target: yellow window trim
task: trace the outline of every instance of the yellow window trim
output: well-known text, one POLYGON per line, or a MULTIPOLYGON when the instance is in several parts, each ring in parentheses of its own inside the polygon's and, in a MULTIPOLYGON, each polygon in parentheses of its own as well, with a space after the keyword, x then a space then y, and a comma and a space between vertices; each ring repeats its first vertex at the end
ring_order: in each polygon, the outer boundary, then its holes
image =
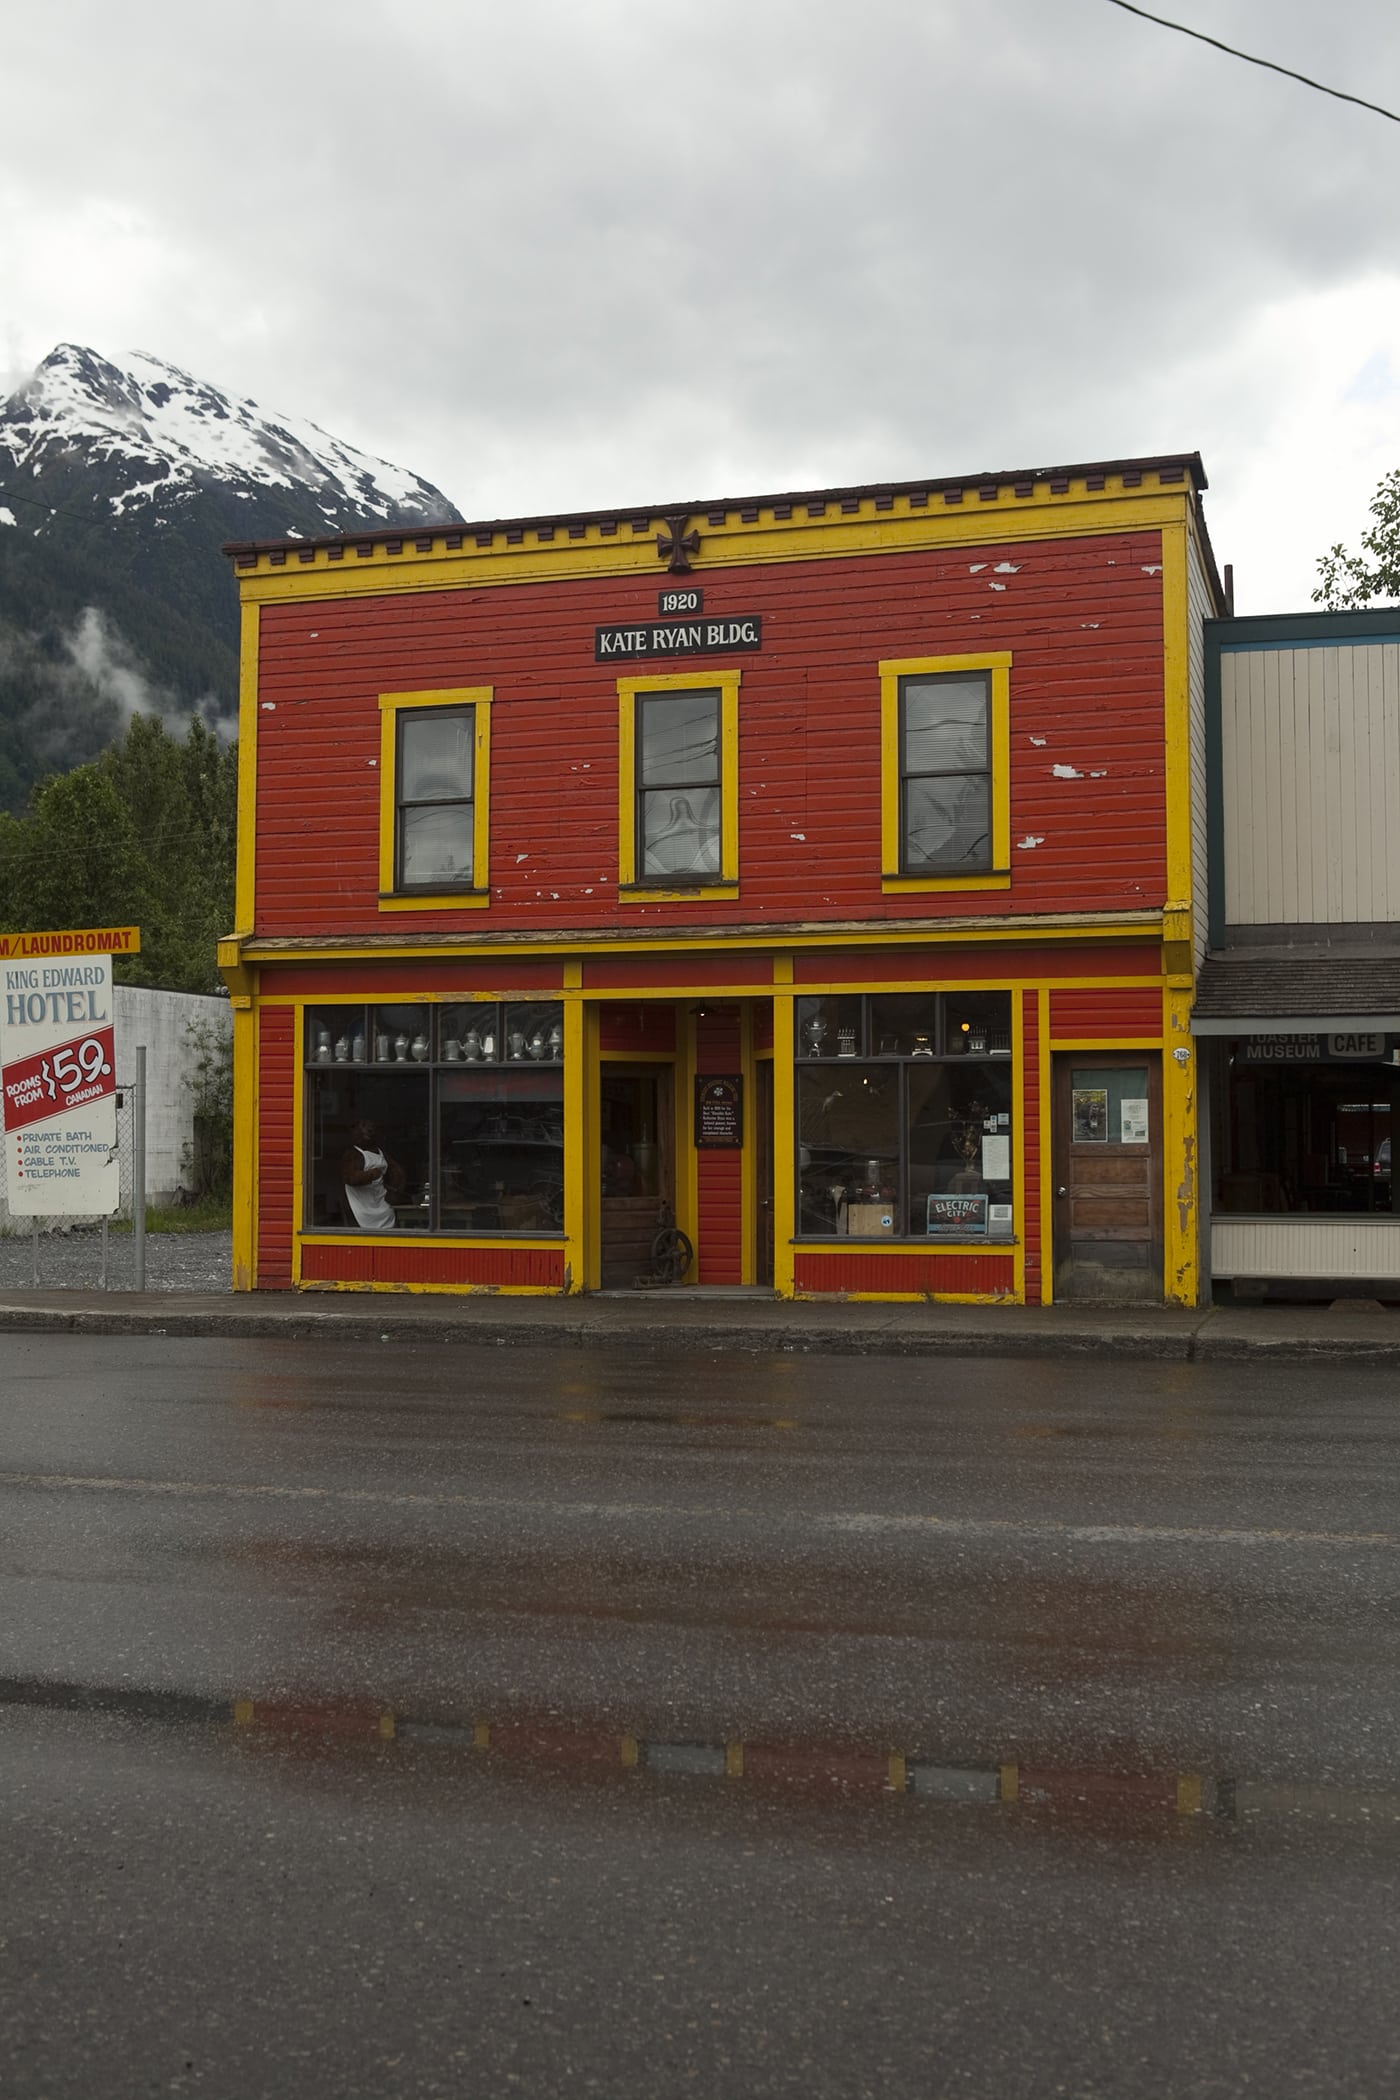
POLYGON ((493 687, 484 687, 381 693, 379 697, 381 728, 379 767, 379 912, 479 909, 489 905, 489 799, 490 717, 493 687), (397 725, 399 713, 437 706, 472 707, 475 713, 473 796, 473 887, 469 890, 409 894, 395 891, 397 725))
POLYGON ((990 652, 971 655, 952 655, 881 661, 878 666, 881 681, 882 891, 889 894, 1008 889, 1010 885, 1010 755, 1009 692, 1010 652, 990 652), (953 674, 961 672, 990 673, 990 738, 992 825, 991 868, 974 873, 909 876, 902 869, 900 822, 899 690, 902 677, 953 674))
POLYGON ((718 671, 700 664, 694 671, 619 679, 619 892, 629 892, 639 901, 684 901, 700 896, 709 900, 738 895, 738 700, 741 670, 718 671), (716 689, 720 692, 721 867, 713 881, 677 888, 638 881, 636 865, 636 702, 638 695, 667 691, 716 689))

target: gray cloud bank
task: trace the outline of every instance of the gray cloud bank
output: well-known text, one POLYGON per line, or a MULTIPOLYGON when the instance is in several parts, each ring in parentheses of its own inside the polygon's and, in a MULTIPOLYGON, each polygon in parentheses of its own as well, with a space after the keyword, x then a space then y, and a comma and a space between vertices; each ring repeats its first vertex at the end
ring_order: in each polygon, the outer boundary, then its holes
MULTIPOLYGON (((62 335, 118 350, 112 328, 218 382, 283 404, 451 489, 476 516, 1201 447, 1215 483, 1265 489, 1270 454, 1308 428, 1290 409, 1308 375, 1289 316, 1295 304, 1394 273, 1397 129, 1089 0, 721 0, 664 15, 621 0, 435 0, 409 11, 375 0, 242 19, 154 0, 121 11, 62 1, 9 24, 4 198, 48 238, 51 267, 13 231, 8 355, 30 363, 62 335), (107 213, 110 262, 76 291, 61 266, 107 213)), ((1194 0, 1186 20, 1355 91, 1400 103, 1400 10, 1381 0, 1343 0, 1324 14, 1299 0, 1194 0)), ((1334 344, 1338 398, 1381 346, 1361 338, 1334 344)))

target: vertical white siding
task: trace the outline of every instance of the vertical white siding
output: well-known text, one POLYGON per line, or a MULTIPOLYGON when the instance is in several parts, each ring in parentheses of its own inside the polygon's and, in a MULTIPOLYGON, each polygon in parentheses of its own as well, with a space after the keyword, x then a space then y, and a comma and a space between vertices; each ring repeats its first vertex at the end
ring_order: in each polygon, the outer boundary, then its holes
POLYGON ((1221 663, 1225 913, 1229 924, 1354 923, 1400 918, 1400 643, 1340 644, 1323 647, 1224 650, 1221 663))

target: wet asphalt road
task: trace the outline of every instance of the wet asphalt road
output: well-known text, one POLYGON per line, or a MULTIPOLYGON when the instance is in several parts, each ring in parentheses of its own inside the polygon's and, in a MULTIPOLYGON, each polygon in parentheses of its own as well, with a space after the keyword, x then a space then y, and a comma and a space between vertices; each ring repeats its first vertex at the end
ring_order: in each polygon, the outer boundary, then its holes
POLYGON ((1398 2088, 1396 1880, 1400 1857, 1400 1441, 1393 1374, 1356 1367, 1044 1364, 421 1349, 7 1336, 0 1407, 0 2088, 22 2096, 107 2091, 1074 2095, 1389 2095, 1398 2088))

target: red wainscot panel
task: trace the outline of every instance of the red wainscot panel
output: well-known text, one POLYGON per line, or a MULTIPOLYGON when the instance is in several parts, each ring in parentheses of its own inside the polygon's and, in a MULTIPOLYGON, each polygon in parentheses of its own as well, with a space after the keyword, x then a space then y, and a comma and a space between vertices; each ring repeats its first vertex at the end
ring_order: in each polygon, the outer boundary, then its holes
POLYGON ((1030 990, 1022 995, 1024 1074, 1020 1105, 1020 1136, 1024 1173, 1024 1210, 1016 1225, 1025 1249, 1025 1290, 1027 1304, 1041 1303, 1042 1255, 1042 1223, 1040 1207, 1040 1182, 1044 1121, 1038 1026, 1038 995, 1030 990))
POLYGON ((293 1170, 300 1139, 294 1128, 294 1070, 293 1013, 287 1008, 263 1008, 258 1013, 257 1238, 256 1277, 258 1289, 289 1289, 291 1285, 293 1170))
POLYGON ((452 1285, 485 1290, 535 1287, 563 1291, 565 1259, 563 1250, 441 1247, 422 1244, 383 1246, 344 1241, 333 1244, 305 1244, 302 1250, 302 1284, 452 1285))
POLYGON ((892 1251, 888 1254, 852 1254, 795 1251, 795 1288, 799 1294, 844 1293, 848 1295, 906 1293, 969 1296, 1013 1296, 1015 1288, 1014 1255, 1009 1251, 992 1255, 892 1251))
POLYGON ((1050 1005, 1050 1030, 1053 1038, 1063 1040, 1160 1037, 1162 1033, 1163 997, 1160 985, 1136 988, 1116 987, 1052 991, 1050 1005))

